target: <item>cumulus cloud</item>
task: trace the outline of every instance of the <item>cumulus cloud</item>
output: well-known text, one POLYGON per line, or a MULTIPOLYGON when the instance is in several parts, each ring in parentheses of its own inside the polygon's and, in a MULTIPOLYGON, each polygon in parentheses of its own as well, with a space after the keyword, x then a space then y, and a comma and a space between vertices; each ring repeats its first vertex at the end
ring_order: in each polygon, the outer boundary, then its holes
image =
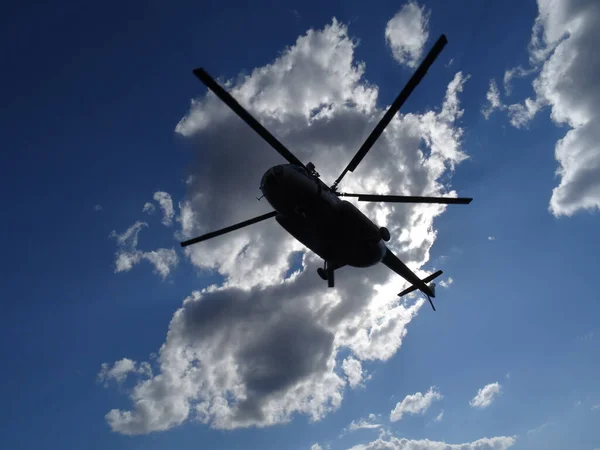
MULTIPOLYGON (((169 429, 190 419, 221 429, 286 423, 297 413, 317 421, 340 406, 345 389, 361 380, 363 360, 386 361, 398 351, 411 321, 424 303, 421 298, 409 303, 399 302, 396 294, 405 282, 380 264, 367 270, 345 267, 336 274, 336 289, 329 289, 315 273, 322 261, 286 233, 273 219, 185 249, 188 260, 201 271, 217 271, 224 283, 191 293, 175 313, 158 356, 155 376, 133 387, 130 410, 112 410, 105 416, 112 430, 129 435, 169 429), (298 250, 303 253, 301 270, 294 276, 284 279, 298 250)), ((221 80, 233 96, 304 162, 313 161, 325 182, 331 183, 354 154, 387 108, 378 105, 378 89, 362 80, 366 66, 354 60, 355 42, 349 38, 346 26, 334 20, 321 30, 310 30, 272 62, 232 81, 221 80)), ((223 227, 269 211, 268 203, 255 201, 260 177, 270 166, 285 162, 210 92, 193 101, 189 112, 178 124, 175 132, 189 139, 198 149, 185 199, 180 202, 178 237, 187 238, 223 227)), ((468 157, 461 150, 462 129, 455 123, 462 114, 458 98, 467 77, 458 71, 450 81, 440 109, 422 114, 407 113, 396 117, 358 169, 343 180, 342 191, 410 193, 414 195, 456 195, 447 185, 456 164, 468 157)), ((358 208, 393 234, 389 246, 419 275, 436 237, 433 220, 445 211, 446 205, 356 204, 358 208)))
POLYGON ((142 212, 145 212, 151 215, 155 212, 156 208, 153 203, 147 202, 146 202, 143 207, 142 212))
POLYGON ((311 446, 310 450, 323 450, 323 448, 317 443, 316 443, 311 446))
POLYGON ((103 207, 101 205, 97 204, 94 207, 94 211, 97 211, 98 212, 103 210, 103 207))
POLYGON ((515 437, 500 436, 502 437, 484 438, 470 443, 454 444, 450 444, 443 442, 426 440, 413 440, 402 438, 391 437, 387 440, 380 438, 367 444, 363 444, 352 447, 350 450, 455 450, 504 450, 513 446, 517 442, 515 437))
POLYGON ((124 382, 128 375, 134 373, 143 375, 147 377, 152 377, 152 369, 148 362, 137 363, 137 362, 127 358, 123 358, 112 365, 105 363, 101 364, 101 369, 97 376, 98 381, 105 384, 106 387, 108 382, 112 380, 120 384, 124 382))
POLYGON ((350 357, 345 359, 342 364, 342 368, 348 380, 350 387, 354 387, 359 386, 362 380, 362 369, 361 362, 355 359, 350 357))
POLYGON ((557 142, 554 149, 555 157, 559 164, 557 174, 560 178, 560 184, 553 189, 548 210, 556 216, 570 216, 579 211, 600 210, 600 79, 597 75, 600 71, 600 61, 597 50, 597 43, 600 38, 600 29, 596 26, 600 19, 600 4, 595 0, 538 0, 539 15, 535 21, 529 46, 531 69, 519 67, 505 73, 505 87, 510 93, 510 80, 515 76, 523 76, 536 73, 533 83, 536 98, 527 98, 524 102, 506 106, 512 123, 515 127, 525 127, 542 108, 550 107, 551 119, 558 125, 566 125, 569 129, 564 137, 557 142))
POLYGON ((443 280, 440 282, 440 286, 446 288, 448 288, 453 284, 454 280, 450 277, 446 280, 443 280))
POLYGON ((496 237, 494 236, 488 236, 488 238, 486 238, 490 241, 492 241, 496 240, 496 237))
POLYGON ((163 212, 163 216, 162 223, 166 226, 170 226, 173 220, 174 214, 173 202, 171 197, 168 193, 159 191, 154 194, 154 200, 158 202, 160 207, 163 212))
POLYGON ((402 401, 397 403, 395 407, 390 414, 390 421, 394 422, 399 421, 403 418, 404 414, 409 414, 414 415, 419 414, 423 415, 429 408, 434 401, 443 399, 443 396, 433 387, 431 387, 424 395, 420 392, 411 395, 407 395, 402 401))
POLYGON ((500 395, 501 389, 501 385, 497 382, 486 385, 480 389, 477 394, 469 403, 471 407, 483 409, 489 407, 498 395, 500 395))
POLYGON ((391 48, 393 56, 398 63, 404 64, 415 69, 422 55, 424 46, 429 36, 429 23, 430 13, 424 6, 420 6, 417 2, 411 1, 403 6, 391 20, 387 24, 385 32, 386 41, 391 48))
POLYGON ((138 241, 138 236, 141 229, 147 227, 147 223, 138 221, 121 234, 117 233, 113 230, 109 236, 116 239, 118 247, 116 254, 115 267, 115 273, 129 271, 137 264, 143 260, 150 262, 154 267, 154 271, 164 279, 178 264, 178 257, 175 250, 162 248, 150 251, 142 251, 137 249, 138 241))

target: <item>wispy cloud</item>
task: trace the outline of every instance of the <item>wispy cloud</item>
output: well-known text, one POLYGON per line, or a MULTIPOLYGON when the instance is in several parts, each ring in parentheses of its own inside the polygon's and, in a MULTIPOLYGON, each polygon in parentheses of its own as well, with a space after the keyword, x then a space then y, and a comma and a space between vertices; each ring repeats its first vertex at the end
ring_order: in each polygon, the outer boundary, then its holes
POLYGON ((500 395, 501 391, 501 385, 497 382, 486 385, 480 389, 477 394, 469 403, 471 407, 483 409, 489 407, 494 400, 500 395))
POLYGON ((147 223, 138 221, 121 234, 113 230, 109 236, 116 239, 118 247, 116 254, 115 267, 115 273, 126 272, 130 270, 137 264, 144 260, 150 262, 154 267, 154 272, 160 275, 163 279, 167 277, 172 270, 178 265, 178 257, 176 251, 172 249, 161 248, 156 250, 148 251, 142 251, 137 248, 138 244, 138 236, 142 228, 148 227, 147 223))
POLYGON ((550 426, 554 424, 553 422, 546 422, 539 426, 529 430, 527 432, 528 435, 534 434, 540 432, 550 426))
POLYGON ((154 200, 158 202, 163 212, 163 216, 162 223, 166 226, 170 226, 173 220, 174 214, 173 202, 171 197, 168 193, 159 191, 154 194, 154 200))
POLYGON ((350 424, 342 430, 339 436, 340 439, 347 434, 360 430, 374 430, 376 429, 383 430, 383 425, 377 422, 379 418, 380 420, 380 415, 372 413, 368 415, 368 418, 362 418, 358 420, 352 420, 350 424))
POLYGON ((143 207, 142 212, 148 213, 150 215, 154 213, 156 209, 154 205, 155 204, 149 203, 151 202, 146 202, 143 207))

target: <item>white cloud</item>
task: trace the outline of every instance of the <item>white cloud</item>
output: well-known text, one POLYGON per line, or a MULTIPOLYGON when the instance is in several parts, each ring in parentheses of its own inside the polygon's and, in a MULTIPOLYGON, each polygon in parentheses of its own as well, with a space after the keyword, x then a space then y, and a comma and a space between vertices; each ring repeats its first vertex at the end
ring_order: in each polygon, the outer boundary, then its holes
POLYGON ((450 444, 443 442, 427 440, 413 440, 402 438, 390 437, 389 441, 380 438, 367 444, 363 444, 352 447, 350 450, 504 450, 513 446, 517 442, 515 437, 500 436, 502 437, 484 438, 470 443, 454 444, 450 444))
POLYGON ((364 420, 357 421, 359 422, 352 421, 349 426, 349 430, 352 432, 361 429, 376 429, 381 427, 383 425, 376 423, 374 423, 364 420))
POLYGON ((424 414, 435 400, 440 400, 444 397, 432 386, 425 394, 418 392, 414 394, 406 396, 402 401, 397 403, 395 407, 390 414, 390 421, 395 422, 401 420, 404 414, 410 414, 414 415, 419 414, 424 414))
POLYGON ((591 410, 599 410, 600 408, 600 404, 595 404, 597 405, 593 405, 591 408, 591 410))
POLYGON ((545 429, 549 426, 553 425, 553 422, 546 422, 539 426, 532 429, 527 430, 527 434, 531 435, 532 434, 537 433, 545 429))
POLYGON ((386 434, 386 432, 382 424, 376 422, 382 417, 373 413, 369 414, 367 419, 362 418, 356 421, 352 420, 348 426, 343 429, 339 437, 341 438, 346 434, 354 432, 358 430, 380 430, 380 437, 386 434))
POLYGON ((163 212, 163 216, 162 223, 166 226, 170 226, 173 220, 174 214, 173 202, 171 197, 168 193, 159 191, 154 194, 154 200, 158 202, 160 207, 163 212))
POLYGON ((353 358, 349 357, 343 361, 342 366, 344 372, 348 380, 350 387, 354 387, 359 386, 362 380, 362 369, 361 362, 353 358))
MULTIPOLYGON (((131 410, 112 410, 105 417, 113 430, 127 435, 168 429, 191 419, 222 429, 285 423, 300 414, 317 421, 340 406, 346 387, 358 378, 357 362, 369 360, 386 361, 399 350, 409 324, 424 303, 421 298, 410 304, 399 302, 396 294, 405 282, 382 265, 366 270, 342 268, 336 276, 336 289, 328 289, 315 272, 323 263, 290 236, 273 219, 185 249, 190 262, 201 271, 216 270, 224 279, 223 285, 193 292, 172 317, 167 336, 156 360, 159 369, 154 377, 136 385, 131 394, 131 410), (304 251, 302 268, 297 276, 283 280, 293 252, 304 251), (339 352, 349 352, 345 368, 339 352)), ((230 92, 304 162, 313 161, 325 182, 332 182, 358 149, 384 111, 377 104, 378 88, 362 80, 365 64, 354 62, 355 43, 349 37, 345 26, 335 21, 321 30, 310 30, 271 63, 226 83, 230 92)), ((178 235, 185 239, 268 212, 268 204, 255 201, 259 179, 268 167, 285 162, 211 93, 193 101, 190 111, 179 123, 175 130, 198 146, 196 170, 187 187, 186 197, 180 204, 178 235)), ((409 192, 413 195, 457 195, 447 187, 448 174, 467 156, 461 151, 462 130, 455 123, 462 113, 457 98, 467 77, 458 72, 450 82, 441 108, 422 114, 407 114, 396 117, 358 169, 344 179, 342 191, 409 192)), ((420 275, 436 236, 433 220, 445 210, 445 205, 356 204, 358 208, 391 231, 390 247, 420 275)))
POLYGON ((146 362, 138 363, 128 358, 124 358, 112 364, 112 368, 108 363, 102 363, 100 371, 97 376, 98 381, 105 384, 106 387, 109 380, 114 380, 119 384, 123 383, 129 374, 136 373, 148 377, 152 377, 152 370, 150 365, 146 362))
POLYGON ((94 207, 94 211, 97 211, 98 212, 103 210, 103 207, 101 205, 97 204, 94 207))
POLYGON ((496 237, 494 236, 488 236, 488 238, 486 238, 490 241, 492 241, 496 240, 496 237))
POLYGON ((597 0, 538 0, 539 14, 534 24, 529 48, 531 69, 515 68, 505 74, 505 86, 510 92, 510 81, 515 75, 522 76, 537 72, 533 85, 536 99, 528 98, 521 104, 509 105, 508 110, 513 126, 524 127, 545 105, 550 107, 552 120, 558 125, 567 125, 570 129, 556 144, 554 152, 559 165, 557 173, 560 177, 560 184, 553 189, 548 209, 556 216, 570 216, 582 210, 592 211, 600 209, 600 152, 598 147, 600 140, 600 76, 600 61, 597 50, 597 43, 600 38, 600 30, 597 25, 600 20, 600 11, 597 0))
POLYGON ((429 36, 429 22, 430 12, 427 11, 424 6, 419 6, 417 2, 413 1, 405 4, 391 20, 387 24, 385 32, 386 41, 391 48, 393 56, 399 64, 405 64, 409 67, 416 67, 422 55, 424 46, 429 36))
POLYGON ((537 113, 543 106, 543 103, 536 99, 526 98, 523 104, 513 104, 509 105, 504 109, 507 109, 511 125, 517 128, 526 128, 537 113))
POLYGON ((310 450, 323 450, 323 448, 317 443, 316 443, 311 446, 310 450))
POLYGON ((523 78, 535 72, 535 67, 529 69, 525 69, 520 66, 518 66, 511 69, 506 70, 504 75, 503 82, 505 93, 508 97, 512 92, 512 87, 511 83, 514 78, 523 78))
POLYGON ((442 280, 439 285, 445 288, 449 288, 453 283, 453 278, 449 277, 447 280, 442 280))
POLYGON ((443 409, 434 420, 436 421, 434 422, 439 422, 443 419, 444 413, 443 409))
POLYGON ((143 207, 142 212, 145 212, 149 214, 150 215, 154 213, 156 209, 156 208, 152 203, 148 202, 146 202, 143 207))
POLYGON ((485 118, 487 120, 494 111, 498 109, 506 109, 502 102, 500 98, 500 93, 497 86, 496 81, 492 79, 489 86, 486 96, 487 103, 483 106, 481 111, 485 118))
POLYGON ((175 250, 162 248, 150 251, 141 251, 137 249, 138 241, 138 236, 141 229, 148 226, 147 223, 138 221, 126 230, 122 235, 113 230, 109 236, 117 239, 118 249, 116 253, 115 268, 115 273, 130 271, 134 266, 143 260, 150 262, 154 267, 154 272, 160 275, 163 279, 167 277, 172 270, 178 265, 178 257, 175 250))
POLYGON ((469 403, 471 407, 483 409, 488 407, 501 392, 501 385, 497 382, 486 385, 480 389, 477 394, 469 403))

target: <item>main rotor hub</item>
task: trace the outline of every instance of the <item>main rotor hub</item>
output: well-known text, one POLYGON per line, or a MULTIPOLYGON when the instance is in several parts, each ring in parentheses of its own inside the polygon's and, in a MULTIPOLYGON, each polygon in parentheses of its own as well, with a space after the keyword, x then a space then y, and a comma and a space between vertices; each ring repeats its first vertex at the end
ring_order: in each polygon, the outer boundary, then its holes
POLYGON ((311 174, 312 175, 318 178, 320 177, 320 174, 316 171, 315 166, 312 162, 309 162, 306 166, 306 167, 311 174))

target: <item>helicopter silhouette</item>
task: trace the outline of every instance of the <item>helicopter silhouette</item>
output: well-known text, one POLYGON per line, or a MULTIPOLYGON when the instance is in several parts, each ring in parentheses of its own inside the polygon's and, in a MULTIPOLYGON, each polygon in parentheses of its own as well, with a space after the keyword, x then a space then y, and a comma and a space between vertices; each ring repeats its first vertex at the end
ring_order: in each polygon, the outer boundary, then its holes
POLYGON ((446 36, 442 34, 388 110, 350 162, 331 186, 325 184, 311 162, 305 165, 289 150, 267 130, 202 68, 195 69, 192 73, 281 155, 290 163, 275 166, 267 170, 261 180, 260 189, 274 211, 180 243, 184 247, 237 230, 273 217, 290 234, 324 260, 324 267, 317 270, 319 276, 328 283, 328 287, 334 287, 334 272, 345 266, 364 268, 382 263, 409 282, 412 285, 397 295, 402 296, 419 289, 426 296, 434 311, 435 285, 432 281, 443 273, 440 269, 422 280, 402 262, 385 244, 391 237, 386 227, 379 227, 351 203, 339 197, 355 197, 359 201, 409 203, 469 204, 473 198, 434 197, 360 194, 337 192, 338 185, 348 171, 353 172, 371 148, 447 44, 446 36))

